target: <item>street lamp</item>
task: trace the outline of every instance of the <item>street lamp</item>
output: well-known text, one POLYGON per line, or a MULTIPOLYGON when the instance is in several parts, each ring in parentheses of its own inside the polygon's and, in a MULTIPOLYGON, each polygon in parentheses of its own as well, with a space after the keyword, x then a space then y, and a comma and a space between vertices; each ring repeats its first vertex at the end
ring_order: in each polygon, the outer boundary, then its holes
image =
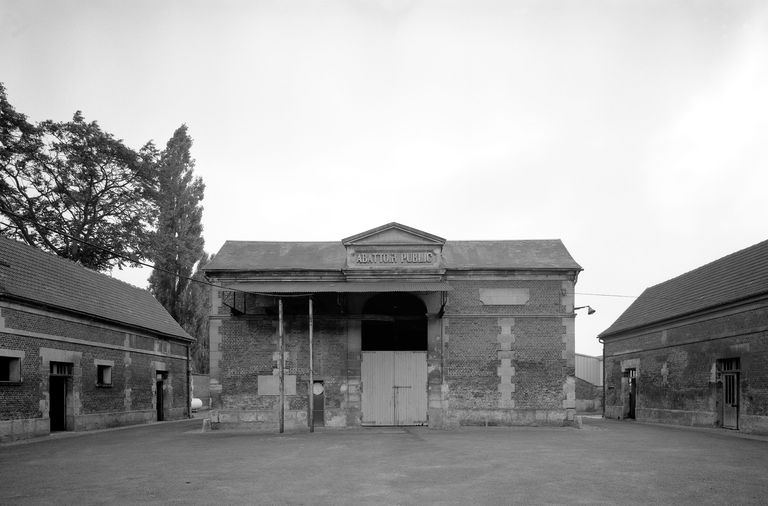
POLYGON ((575 306, 574 311, 581 309, 587 308, 588 310, 588 315, 591 315, 595 313, 596 311, 591 306, 587 305, 583 306, 576 307, 575 306))

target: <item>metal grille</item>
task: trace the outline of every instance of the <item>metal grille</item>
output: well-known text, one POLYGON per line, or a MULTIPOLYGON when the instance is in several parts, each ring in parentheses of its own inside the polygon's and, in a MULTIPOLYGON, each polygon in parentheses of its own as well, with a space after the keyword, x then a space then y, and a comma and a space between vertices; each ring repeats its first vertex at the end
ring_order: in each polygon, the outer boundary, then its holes
POLYGON ((720 368, 719 366, 720 371, 726 372, 727 371, 738 371, 740 368, 739 358, 730 358, 728 359, 723 359, 718 361, 720 368))
POLYGON ((50 362, 50 374, 53 376, 72 376, 73 364, 69 363, 55 362, 50 362))
POLYGON ((738 429, 739 409, 739 375, 740 362, 739 357, 717 360, 718 375, 722 383, 722 426, 725 428, 738 429))
POLYGON ((732 374, 725 374, 724 377, 724 400, 726 404, 736 404, 736 376, 732 374))

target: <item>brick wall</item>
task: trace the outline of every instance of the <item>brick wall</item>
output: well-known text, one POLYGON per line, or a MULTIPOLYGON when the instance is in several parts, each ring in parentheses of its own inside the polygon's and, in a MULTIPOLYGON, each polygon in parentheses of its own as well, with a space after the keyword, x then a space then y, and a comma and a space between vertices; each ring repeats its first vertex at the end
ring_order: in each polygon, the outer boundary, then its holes
POLYGON ((637 334, 627 339, 608 338, 605 343, 606 361, 606 417, 621 418, 627 414, 627 379, 621 375, 629 367, 637 369, 637 386, 636 417, 640 420, 704 426, 720 426, 722 387, 717 374, 718 359, 740 358, 740 388, 739 425, 742 430, 753 432, 768 432, 768 307, 752 307, 740 312, 721 313, 687 323, 637 334))
POLYGON ((501 363, 498 357, 499 344, 497 338, 500 328, 495 318, 482 318, 484 319, 451 317, 446 325, 445 366, 444 374, 449 393, 447 399, 451 408, 466 409, 496 409, 499 403, 499 394, 498 390, 499 380, 497 369, 501 363))
POLYGON ((574 375, 573 358, 569 359, 567 332, 564 322, 572 310, 563 299, 572 292, 572 282, 564 289, 564 279, 544 279, 538 280, 510 279, 504 280, 452 280, 447 309, 445 373, 449 415, 461 424, 559 423, 567 417, 565 407, 568 377, 574 375), (512 305, 487 305, 481 299, 481 289, 507 288, 527 290, 529 297, 525 303, 512 305))
MULTIPOLYGON (((248 315, 232 316, 223 320, 219 329, 221 358, 219 366, 219 379, 221 386, 220 408, 227 410, 237 409, 261 412, 255 415, 257 421, 274 424, 279 408, 279 395, 259 395, 259 376, 276 376, 278 368, 279 351, 278 320, 274 315, 267 315, 255 310, 248 315)), ((341 320, 327 319, 320 316, 314 321, 314 379, 325 383, 325 408, 327 417, 341 416, 346 418, 341 411, 347 400, 348 384, 347 336, 345 323, 341 320)), ((308 317, 301 315, 285 315, 283 324, 285 356, 285 374, 297 377, 295 395, 286 395, 286 409, 293 413, 289 415, 305 423, 308 409, 309 354, 308 331, 308 317)), ((356 375, 359 377, 359 355, 356 375)))
POLYGON ((187 386, 185 345, 159 340, 159 345, 155 346, 157 339, 87 320, 70 317, 60 317, 53 313, 42 314, 40 310, 25 311, 21 306, 0 308, 0 349, 24 351, 24 357, 21 363, 22 382, 18 384, 0 384, 0 439, 26 437, 24 420, 34 419, 48 422, 50 360, 50 356, 77 357, 70 382, 72 426, 67 428, 79 430, 150 421, 155 419, 155 375, 157 363, 162 363, 168 374, 166 394, 166 420, 186 416, 187 406, 187 386), (111 365, 111 386, 97 386, 97 361, 111 365), (166 353, 172 349, 180 353, 177 358, 166 353), (166 352, 153 351, 156 347, 166 352))
POLYGON ((21 371, 22 383, 18 385, 0 385, 0 420, 7 420, 40 417, 42 414, 38 400, 40 397, 39 390, 42 380, 40 372, 40 356, 38 352, 39 345, 31 340, 10 334, 0 332, 0 349, 6 349, 23 351, 25 356, 21 363, 21 371))
POLYGON ((563 282, 562 278, 531 280, 526 279, 498 280, 467 280, 453 279, 450 283, 452 289, 449 293, 449 307, 451 313, 470 314, 501 314, 513 316, 523 314, 565 314, 561 291, 563 282), (527 289, 529 296, 527 303, 515 305, 488 305, 481 303, 480 288, 502 288, 527 289))
POLYGON ((124 344, 125 333, 100 327, 94 327, 75 322, 60 319, 53 316, 47 316, 10 308, 3 308, 2 314, 8 328, 53 335, 65 336, 72 338, 119 346, 124 344))
POLYGON ((517 320, 515 324, 516 341, 514 346, 518 383, 516 394, 516 407, 534 409, 562 409, 563 393, 563 383, 567 375, 573 376, 573 371, 567 370, 566 360, 563 356, 564 346, 562 340, 564 331, 561 318, 528 318, 517 320))

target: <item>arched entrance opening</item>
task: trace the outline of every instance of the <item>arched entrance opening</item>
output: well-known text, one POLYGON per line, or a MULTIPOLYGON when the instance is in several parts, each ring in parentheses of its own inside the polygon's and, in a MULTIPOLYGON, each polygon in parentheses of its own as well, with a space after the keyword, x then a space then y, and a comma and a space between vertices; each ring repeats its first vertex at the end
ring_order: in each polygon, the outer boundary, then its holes
POLYGON ((407 293, 382 293, 372 297, 363 307, 361 330, 362 361, 361 366, 362 398, 362 424, 367 425, 422 425, 427 423, 427 369, 428 325, 425 305, 417 296, 407 293))
POLYGON ((364 304, 361 331, 361 345, 363 351, 426 351, 428 346, 426 307, 424 303, 415 295, 408 293, 383 293, 374 296, 364 304))

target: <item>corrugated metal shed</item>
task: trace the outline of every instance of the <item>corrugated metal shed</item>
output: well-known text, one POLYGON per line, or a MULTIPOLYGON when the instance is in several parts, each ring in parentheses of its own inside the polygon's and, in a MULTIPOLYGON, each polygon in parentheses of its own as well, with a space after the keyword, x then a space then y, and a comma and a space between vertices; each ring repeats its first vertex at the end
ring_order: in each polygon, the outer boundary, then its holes
POLYGON ((602 357, 596 357, 575 353, 575 373, 576 377, 598 386, 602 386, 603 382, 602 363, 602 357))

